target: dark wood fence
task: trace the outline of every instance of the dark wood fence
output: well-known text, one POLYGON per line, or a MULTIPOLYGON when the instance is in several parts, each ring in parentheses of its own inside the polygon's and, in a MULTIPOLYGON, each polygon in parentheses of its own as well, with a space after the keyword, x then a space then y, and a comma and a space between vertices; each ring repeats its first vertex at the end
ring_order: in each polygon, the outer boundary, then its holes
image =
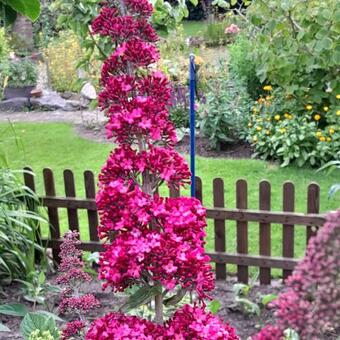
MULTIPOLYGON (((225 279, 227 274, 226 265, 231 264, 237 265, 237 276, 239 281, 247 283, 249 279, 249 266, 259 267, 260 284, 271 284, 271 268, 282 269, 283 278, 288 278, 298 261, 294 256, 294 230, 297 225, 307 228, 307 234, 306 244, 318 227, 322 226, 325 220, 325 215, 319 214, 320 198, 320 189, 318 185, 313 183, 308 186, 306 194, 307 214, 294 212, 295 190, 293 183, 289 182, 284 183, 282 203, 283 211, 271 211, 271 184, 265 180, 259 183, 259 210, 248 210, 248 186, 246 181, 241 179, 236 182, 236 209, 225 208, 224 193, 224 183, 222 179, 217 178, 213 180, 213 208, 207 208, 207 219, 214 219, 214 231, 215 251, 208 254, 216 265, 216 277, 221 280, 225 279), (248 222, 257 222, 259 226, 259 255, 249 255, 248 250, 248 222), (271 240, 271 224, 282 224, 282 257, 271 257, 272 246, 271 240), (236 221, 236 231, 237 253, 226 253, 226 222, 228 221, 236 221)), ((45 195, 41 198, 43 206, 47 208, 50 225, 50 240, 44 240, 52 250, 54 260, 59 261, 59 247, 61 242, 59 214, 57 209, 62 208, 67 209, 69 230, 79 230, 78 210, 83 209, 87 211, 89 234, 90 241, 82 241, 81 248, 87 251, 101 251, 102 247, 97 236, 98 217, 95 199, 96 187, 94 174, 90 171, 84 171, 85 198, 77 198, 74 176, 72 170, 65 170, 63 174, 64 178, 65 197, 56 197, 54 175, 51 169, 45 168, 43 172, 45 195)), ((34 175, 26 172, 24 176, 25 184, 35 191, 34 175)), ((202 181, 198 177, 196 183, 196 197, 203 203, 202 181)), ((180 191, 171 189, 169 193, 171 197, 179 197, 180 191)))

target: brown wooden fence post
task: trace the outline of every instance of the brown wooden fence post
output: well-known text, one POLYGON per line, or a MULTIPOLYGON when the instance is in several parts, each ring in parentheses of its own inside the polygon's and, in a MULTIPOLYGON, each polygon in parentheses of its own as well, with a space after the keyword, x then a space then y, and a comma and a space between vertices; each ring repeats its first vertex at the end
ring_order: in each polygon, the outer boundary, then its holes
MULTIPOLYGON (((60 240, 60 226, 59 221, 58 208, 50 207, 48 209, 48 214, 50 225, 50 234, 52 240, 60 240)), ((56 195, 54 177, 52 170, 48 168, 44 168, 43 172, 45 191, 47 197, 55 197, 56 195)), ((59 254, 61 250, 53 248, 52 251, 53 258, 56 263, 60 263, 60 259, 59 254)))
MULTIPOLYGON (((260 223, 259 228, 260 226, 260 236, 259 241, 260 255, 269 256, 271 255, 271 223, 260 223)), ((271 207, 271 184, 267 181, 261 181, 259 187, 259 209, 262 210, 270 211, 271 207)), ((261 284, 271 284, 271 271, 270 267, 266 268, 262 267, 260 269, 260 275, 259 279, 261 284)))
MULTIPOLYGON (((99 241, 97 230, 97 228, 99 224, 97 211, 89 210, 87 210, 88 221, 89 231, 90 240, 93 241, 99 241)), ((96 195, 96 191, 94 175, 93 172, 92 172, 88 170, 84 172, 84 178, 85 190, 86 198, 89 199, 95 199, 96 195)))
MULTIPOLYGON (((67 169, 65 170, 64 171, 64 185, 66 197, 74 198, 76 197, 76 193, 74 177, 72 170, 67 169)), ((77 231, 79 232, 79 222, 77 210, 78 209, 68 208, 67 211, 69 227, 70 230, 77 231)))
MULTIPOLYGON (((307 202, 307 213, 311 213, 318 214, 320 209, 320 189, 319 185, 315 183, 311 183, 308 187, 307 202)), ((306 238, 307 245, 311 237, 315 235, 317 230, 317 227, 309 226, 307 226, 306 237, 306 238)))
POLYGON ((196 183, 195 192, 195 196, 203 205, 203 196, 202 181, 200 177, 196 177, 196 183))
MULTIPOLYGON (((248 221, 237 221, 237 252, 240 254, 248 254, 248 221)), ((241 179, 236 182, 236 209, 247 209, 248 203, 248 197, 247 182, 241 179)), ((238 265, 237 272, 238 282, 248 283, 249 275, 248 266, 238 265)))
MULTIPOLYGON (((226 252, 226 240, 225 219, 214 219, 214 227, 215 249, 216 252, 226 252)), ((225 204, 224 201, 224 181, 220 178, 215 178, 213 181, 213 191, 214 207, 223 208, 225 204)), ((222 264, 216 263, 216 280, 226 280, 226 264, 222 264)))
MULTIPOLYGON (((294 258, 294 225, 290 224, 283 224, 283 257, 294 258)), ((295 189, 294 184, 290 182, 286 182, 283 186, 283 211, 288 212, 294 212, 295 206, 295 189)), ((291 275, 292 271, 290 270, 283 270, 283 279, 285 280, 291 275)))
MULTIPOLYGON (((34 176, 32 169, 30 167, 26 167, 25 166, 23 176, 24 174, 24 180, 25 186, 29 188, 32 192, 36 193, 35 179, 34 176)), ((41 227, 39 222, 37 222, 35 232, 36 242, 41 245, 41 227)), ((41 255, 40 251, 36 250, 35 253, 35 259, 38 263, 41 259, 41 255)), ((35 206, 29 204, 28 208, 32 210, 35 210, 35 206)))

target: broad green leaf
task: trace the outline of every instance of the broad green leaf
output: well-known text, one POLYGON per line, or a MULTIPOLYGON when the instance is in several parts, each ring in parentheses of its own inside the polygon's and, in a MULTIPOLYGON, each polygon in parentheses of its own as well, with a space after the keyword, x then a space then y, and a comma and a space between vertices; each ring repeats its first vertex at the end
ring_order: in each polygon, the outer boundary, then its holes
POLYGON ((30 19, 32 21, 36 21, 40 14, 40 1, 38 0, 28 0, 30 1, 22 0, 0 0, 2 2, 9 6, 14 10, 30 19))
POLYGON ((198 4, 198 0, 190 0, 191 3, 195 6, 199 5, 198 4))
POLYGON ((0 314, 23 317, 28 313, 28 310, 26 306, 22 304, 3 304, 5 305, 0 305, 0 314))
POLYGON ((55 321, 52 317, 44 315, 40 313, 27 313, 20 325, 20 330, 25 340, 29 339, 29 338, 31 334, 34 330, 40 330, 41 332, 46 331, 50 331, 51 334, 56 340, 59 339, 59 334, 55 321))

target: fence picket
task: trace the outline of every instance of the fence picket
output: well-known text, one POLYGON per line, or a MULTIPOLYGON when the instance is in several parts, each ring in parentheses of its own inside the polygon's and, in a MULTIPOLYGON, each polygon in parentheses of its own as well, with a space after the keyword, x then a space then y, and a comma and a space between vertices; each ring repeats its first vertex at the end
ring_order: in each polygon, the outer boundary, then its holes
POLYGON ((200 177, 196 177, 196 181, 195 196, 203 205, 203 194, 202 185, 202 181, 200 177))
MULTIPOLYGON (((60 239, 60 228, 59 219, 58 208, 54 208, 48 207, 48 216, 50 224, 50 231, 51 239, 58 240, 60 239)), ((48 168, 43 169, 44 184, 46 196, 52 197, 56 197, 55 185, 53 171, 48 168)), ((60 259, 59 255, 60 251, 58 247, 57 249, 52 249, 52 253, 54 261, 60 264, 60 259)))
MULTIPOLYGON (((34 176, 32 169, 29 167, 25 167, 24 170, 24 174, 23 172, 25 186, 29 188, 32 192, 36 193, 35 179, 34 176)), ((35 227, 35 232, 36 242, 41 245, 41 227, 39 222, 38 221, 35 227)), ((36 207, 36 202, 28 202, 28 209, 29 209, 34 211, 36 207)), ((35 253, 35 258, 38 263, 41 259, 41 255, 40 251, 36 250, 35 253)))
MULTIPOLYGON (((215 249, 216 252, 226 252, 226 240, 225 219, 214 219, 214 227, 215 249)), ((220 178, 215 178, 213 181, 213 191, 214 207, 224 208, 225 203, 224 200, 224 181, 220 178)), ((216 263, 216 280, 226 280, 226 264, 216 263)))
MULTIPOLYGON (((320 209, 320 189, 319 185, 315 183, 311 183, 308 187, 307 202, 307 213, 313 213, 318 214, 320 209)), ((310 238, 316 234, 317 228, 312 226, 307 226, 306 237, 306 241, 308 245, 308 241, 309 243, 310 238)))
MULTIPOLYGON (((76 198, 76 193, 74 177, 72 170, 67 169, 65 170, 64 171, 64 183, 65 193, 66 197, 72 198, 76 198)), ((79 231, 79 221, 78 216, 77 209, 69 208, 67 210, 69 229, 72 230, 80 232, 79 231)))
MULTIPOLYGON (((283 257, 294 258, 294 225, 290 224, 283 224, 283 257)), ((288 212, 294 212, 295 206, 295 189, 294 184, 290 182, 286 182, 283 186, 283 211, 288 212)), ((283 270, 283 279, 285 280, 291 275, 292 271, 290 270, 283 270)))
MULTIPOLYGON (((85 194, 87 199, 95 199, 96 195, 96 189, 94 176, 93 172, 88 170, 84 172, 84 176, 85 194)), ((99 241, 97 230, 97 228, 99 224, 98 215, 97 211, 89 210, 87 210, 88 222, 89 228, 89 232, 90 240, 93 241, 99 241)))
MULTIPOLYGON (((259 245, 260 251, 260 255, 267 256, 271 255, 271 223, 260 223, 259 226, 260 230, 259 245)), ((269 211, 271 208, 271 184, 267 181, 261 181, 259 187, 259 209, 262 210, 269 211)), ((260 274, 259 278, 261 284, 271 284, 271 271, 270 267, 260 267, 260 274)))
MULTIPOLYGON (((237 252, 240 254, 248 254, 248 221, 237 221, 237 252)), ((241 179, 236 182, 236 209, 247 209, 248 203, 247 181, 241 179)), ((237 276, 239 282, 248 283, 249 273, 248 266, 238 265, 237 270, 237 276)))

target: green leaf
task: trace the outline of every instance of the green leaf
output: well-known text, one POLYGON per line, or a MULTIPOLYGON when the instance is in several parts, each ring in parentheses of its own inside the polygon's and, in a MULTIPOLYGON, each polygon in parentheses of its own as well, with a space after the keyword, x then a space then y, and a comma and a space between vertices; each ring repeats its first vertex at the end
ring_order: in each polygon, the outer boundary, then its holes
POLYGON ((39 310, 37 311, 36 312, 36 313, 44 315, 48 317, 50 317, 57 321, 62 322, 64 322, 64 320, 57 315, 53 313, 43 310, 39 310))
POLYGON ((179 303, 185 296, 187 291, 186 289, 181 288, 177 293, 169 298, 164 300, 163 303, 166 306, 175 305, 179 303))
POLYGON ((198 4, 198 0, 190 0, 191 3, 195 6, 199 5, 198 4))
POLYGON ((275 294, 268 294, 263 296, 262 295, 261 301, 262 305, 266 306, 271 302, 277 299, 278 296, 275 294))
POLYGON ((22 304, 3 304, 5 305, 0 305, 0 314, 8 315, 13 316, 24 317, 28 312, 28 310, 26 306, 22 304))
POLYGON ((122 306, 121 305, 120 311, 125 312, 138 307, 147 303, 155 296, 162 293, 162 289, 160 285, 155 285, 157 286, 143 286, 137 290, 134 294, 131 295, 126 303, 122 306))
POLYGON ((38 0, 31 0, 27 1, 23 0, 0 0, 2 2, 9 6, 14 10, 30 19, 32 21, 36 21, 40 14, 40 1, 38 0))
POLYGON ((220 301, 216 300, 214 300, 210 302, 209 307, 208 307, 212 314, 217 314, 221 306, 221 305, 220 301))
POLYGON ((11 330, 6 326, 1 323, 0 324, 0 332, 11 332, 11 330))
POLYGON ((51 335, 54 336, 54 339, 59 339, 59 334, 55 321, 52 317, 47 316, 40 313, 27 313, 20 325, 20 330, 25 340, 28 340, 32 332, 36 330, 40 330, 41 332, 46 331, 50 331, 51 335))

